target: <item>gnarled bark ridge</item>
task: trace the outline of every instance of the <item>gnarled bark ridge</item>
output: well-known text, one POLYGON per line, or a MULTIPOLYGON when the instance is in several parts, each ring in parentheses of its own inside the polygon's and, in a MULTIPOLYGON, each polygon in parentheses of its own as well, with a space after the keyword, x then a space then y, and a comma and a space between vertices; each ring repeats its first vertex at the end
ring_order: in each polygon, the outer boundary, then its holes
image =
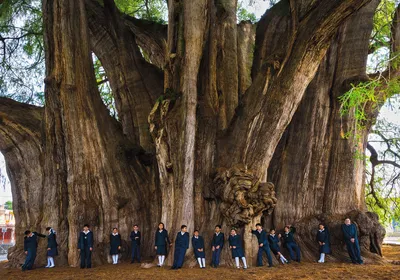
MULTIPOLYGON (((345 259, 339 224, 349 215, 359 226, 363 255, 369 260, 378 259, 384 231, 374 214, 366 212, 363 189, 365 162, 353 155, 364 152, 369 127, 360 133, 361 139, 342 139, 341 132, 355 127, 355 119, 340 116, 338 97, 348 90, 351 81, 365 80, 369 37, 378 0, 318 1, 295 1, 283 0, 268 10, 256 26, 249 22, 236 23, 237 0, 194 1, 168 0, 168 27, 120 14, 112 0, 105 0, 100 4, 94 0, 44 0, 43 7, 46 52, 45 107, 39 108, 0 98, 0 149, 5 156, 12 185, 18 229, 17 243, 9 255, 11 265, 18 265, 23 259, 21 231, 26 228, 43 231, 47 225, 58 229, 60 249, 59 262, 75 266, 78 261, 76 243, 79 230, 86 223, 91 224, 95 239, 94 262, 100 264, 107 261, 109 231, 118 226, 123 237, 123 256, 129 256, 129 233, 133 224, 139 224, 143 235, 142 250, 144 258, 153 259, 154 231, 159 221, 164 222, 173 240, 181 224, 186 224, 190 232, 199 228, 204 237, 209 257, 211 237, 215 224, 222 224, 226 233, 235 225, 243 235, 245 250, 250 263, 255 264, 257 245, 249 230, 257 221, 278 229, 289 223, 297 226, 298 237, 305 259, 314 260, 317 249, 314 238, 319 221, 327 223, 332 233, 333 259, 345 259), (100 98, 93 71, 91 51, 99 58, 107 74, 116 104, 119 120, 112 118, 100 98), (149 55, 150 62, 142 58, 142 51, 149 55)), ((231 264, 229 247, 225 246, 221 263, 231 264)), ((44 261, 45 246, 42 242, 38 261, 44 261)))

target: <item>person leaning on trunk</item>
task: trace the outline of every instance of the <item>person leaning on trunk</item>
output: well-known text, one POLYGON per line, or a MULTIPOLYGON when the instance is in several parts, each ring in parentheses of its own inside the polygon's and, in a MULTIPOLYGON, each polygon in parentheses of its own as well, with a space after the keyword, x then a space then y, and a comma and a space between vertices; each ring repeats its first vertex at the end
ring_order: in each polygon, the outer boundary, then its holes
POLYGON ((342 230, 344 238, 351 261, 355 264, 363 264, 363 261, 361 257, 360 246, 359 246, 357 229, 355 224, 352 224, 350 219, 346 218, 343 225, 342 226, 342 230))
POLYGON ((189 247, 189 233, 187 232, 187 228, 186 224, 181 226, 181 231, 177 233, 175 244, 174 261, 173 265, 170 269, 178 269, 182 268, 184 262, 184 258, 186 253, 186 251, 189 247))
POLYGON ((36 258, 38 243, 38 237, 40 237, 45 238, 46 236, 42 234, 36 232, 32 232, 29 230, 27 230, 23 233, 25 234, 24 241, 24 252, 26 256, 25 262, 22 266, 22 271, 28 270, 32 269, 36 258))
POLYGON ((81 260, 80 267, 81 269, 86 268, 91 268, 91 256, 93 249, 93 234, 89 229, 89 225, 85 224, 82 231, 80 233, 78 241, 78 251, 80 252, 80 256, 81 260))

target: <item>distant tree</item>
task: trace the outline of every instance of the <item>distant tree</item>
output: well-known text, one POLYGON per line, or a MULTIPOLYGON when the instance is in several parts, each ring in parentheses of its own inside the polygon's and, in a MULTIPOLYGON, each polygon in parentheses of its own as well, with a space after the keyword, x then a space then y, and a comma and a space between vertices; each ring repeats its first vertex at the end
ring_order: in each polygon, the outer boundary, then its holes
POLYGON ((12 207, 12 201, 7 201, 7 203, 6 201, 4 205, 5 209, 10 210, 14 209, 12 207))

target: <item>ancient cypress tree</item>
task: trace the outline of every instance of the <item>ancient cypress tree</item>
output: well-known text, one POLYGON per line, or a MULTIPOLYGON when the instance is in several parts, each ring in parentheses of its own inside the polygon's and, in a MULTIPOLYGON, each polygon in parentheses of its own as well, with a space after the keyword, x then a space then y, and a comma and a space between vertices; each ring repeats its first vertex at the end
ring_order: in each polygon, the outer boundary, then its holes
MULTIPOLYGON (((27 228, 39 231, 50 225, 58 230, 60 262, 75 266, 78 261, 76 240, 83 223, 91 224, 95 239, 94 259, 96 263, 106 262, 108 237, 111 228, 118 226, 126 242, 132 224, 139 223, 144 237, 143 255, 153 257, 153 234, 158 222, 163 221, 173 237, 183 223, 189 230, 200 229, 209 247, 214 225, 236 226, 243 232, 247 257, 255 261, 257 246, 248 230, 260 220, 268 228, 292 224, 297 227, 298 237, 305 258, 313 260, 316 250, 315 229, 320 221, 327 223, 332 232, 333 258, 343 259, 345 255, 339 225, 347 215, 358 223, 364 256, 373 259, 379 254, 384 231, 375 214, 366 211, 364 191, 365 160, 355 155, 365 153, 367 136, 380 107, 366 104, 369 120, 356 137, 343 138, 343 131, 357 130, 355 117, 340 114, 340 97, 358 82, 367 81, 366 66, 374 14, 380 0, 306 0, 302 1, 282 0, 268 10, 257 24, 246 22, 236 23, 237 0, 168 0, 168 25, 134 18, 120 12, 113 0, 43 0, 42 5, 46 59, 45 104, 43 108, 20 103, 0 97, 0 150, 5 156, 13 194, 18 236, 16 246, 8 253, 12 264, 18 264, 23 257, 23 230, 27 228), (99 58, 107 74, 118 113, 118 121, 111 116, 102 101, 96 84, 91 52, 99 58)), ((397 51, 397 20, 393 24, 392 53, 397 51)))

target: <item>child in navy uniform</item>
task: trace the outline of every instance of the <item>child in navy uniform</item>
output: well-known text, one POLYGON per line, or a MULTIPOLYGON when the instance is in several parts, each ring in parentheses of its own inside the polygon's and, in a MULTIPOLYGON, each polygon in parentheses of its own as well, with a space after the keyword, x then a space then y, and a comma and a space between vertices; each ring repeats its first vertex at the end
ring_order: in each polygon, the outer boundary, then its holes
POLYGON ((187 228, 186 224, 181 226, 181 231, 177 233, 177 236, 175 242, 174 262, 172 267, 170 268, 173 269, 180 269, 183 265, 185 255, 186 251, 189 247, 189 233, 187 232, 187 228))
POLYGON ((255 235, 257 236, 259 249, 258 251, 257 262, 257 266, 263 266, 262 254, 265 252, 267 256, 269 267, 272 267, 272 258, 270 252, 270 248, 269 243, 267 237, 267 232, 263 229, 261 224, 257 222, 256 226, 256 230, 251 230, 250 232, 255 235))
POLYGON ((48 232, 47 239, 48 242, 47 247, 47 263, 46 268, 51 268, 55 267, 54 258, 54 257, 58 255, 58 251, 57 247, 58 245, 56 239, 56 234, 55 230, 50 227, 47 227, 46 230, 48 232))
POLYGON ((325 255, 331 253, 330 244, 330 237, 328 229, 323 225, 325 224, 320 223, 319 225, 319 229, 317 233, 317 240, 319 244, 319 248, 320 258, 318 261, 320 263, 324 263, 325 261, 325 255))
POLYGON ((363 261, 361 257, 360 248, 358 240, 357 227, 353 224, 351 224, 351 222, 349 218, 347 218, 342 226, 342 231, 344 236, 344 240, 346 244, 348 252, 352 262, 356 264, 363 264, 363 261))
POLYGON ((242 245, 242 241, 240 237, 236 232, 236 229, 233 228, 229 237, 229 245, 232 251, 232 256, 235 260, 236 266, 239 270, 240 266, 239 258, 241 258, 243 263, 244 269, 247 269, 247 264, 242 245))
POLYGON ((132 254, 131 263, 134 263, 135 257, 137 260, 139 264, 140 262, 140 247, 141 237, 141 233, 139 230, 138 225, 134 225, 133 228, 133 230, 130 235, 131 242, 132 248, 132 254))
POLYGON ((121 246, 121 238, 118 232, 118 230, 117 228, 113 228, 113 232, 110 235, 110 255, 111 255, 113 260, 113 264, 118 264, 119 250, 120 252, 121 246))
MULTIPOLYGON (((295 243, 294 234, 296 229, 292 226, 288 225, 284 227, 283 241, 284 239, 284 246, 288 249, 291 260, 295 260, 299 263, 301 258, 300 253, 300 249, 296 242, 295 243), (296 257, 298 258, 295 258, 293 253, 294 249, 296 252, 296 257)), ((281 237, 281 235, 278 236, 281 237)))
POLYGON ((24 251, 26 255, 26 259, 24 264, 22 266, 22 271, 28 270, 32 269, 36 258, 38 242, 38 237, 40 237, 45 238, 46 236, 42 234, 36 232, 32 232, 28 230, 27 230, 23 233, 25 234, 24 241, 24 251))
POLYGON ((164 224, 159 222, 158 229, 155 234, 155 247, 156 253, 158 256, 158 260, 159 262, 158 267, 159 267, 163 266, 165 259, 166 254, 167 256, 167 246, 171 246, 172 245, 169 239, 167 230, 164 228, 164 224))
POLYGON ((200 268, 205 268, 205 257, 204 244, 204 240, 202 236, 199 236, 199 231, 197 230, 195 230, 192 239, 192 244, 195 256, 195 257, 198 261, 200 268))
POLYGON ((270 233, 268 236, 268 239, 270 246, 271 251, 273 252, 275 256, 281 260, 282 264, 287 264, 288 262, 288 261, 283 255, 280 251, 279 240, 278 236, 275 234, 275 230, 271 228, 270 233))
POLYGON ((80 265, 81 269, 86 268, 91 268, 91 256, 93 249, 93 234, 89 229, 89 225, 85 224, 82 231, 80 233, 78 241, 78 250, 80 253, 81 263, 80 265))
POLYGON ((215 230, 212 241, 212 262, 211 266, 215 268, 216 268, 219 266, 220 258, 220 254, 223 248, 224 242, 224 235, 221 231, 221 225, 216 225, 215 230))

